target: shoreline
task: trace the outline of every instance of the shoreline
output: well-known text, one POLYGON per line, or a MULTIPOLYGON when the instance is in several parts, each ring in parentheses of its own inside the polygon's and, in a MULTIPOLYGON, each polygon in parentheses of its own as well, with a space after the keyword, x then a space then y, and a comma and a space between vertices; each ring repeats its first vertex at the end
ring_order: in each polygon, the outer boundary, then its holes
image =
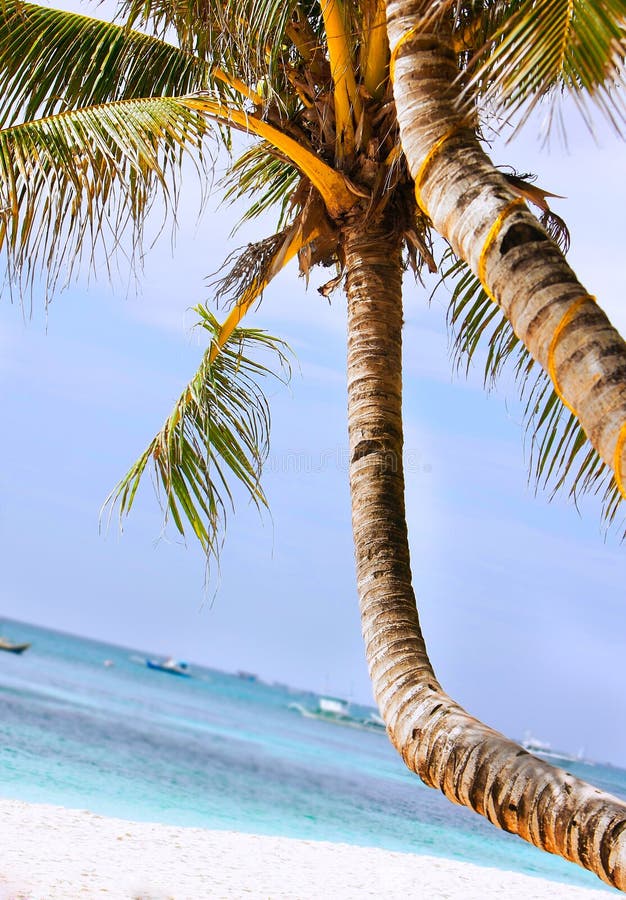
POLYGON ((116 900, 203 900, 249 896, 253 898, 323 898, 334 897, 423 898, 427 900, 555 900, 601 900, 611 895, 598 883, 598 889, 588 889, 460 861, 343 844, 145 823, 105 817, 86 811, 0 798, 0 900, 93 900, 107 896, 116 900))

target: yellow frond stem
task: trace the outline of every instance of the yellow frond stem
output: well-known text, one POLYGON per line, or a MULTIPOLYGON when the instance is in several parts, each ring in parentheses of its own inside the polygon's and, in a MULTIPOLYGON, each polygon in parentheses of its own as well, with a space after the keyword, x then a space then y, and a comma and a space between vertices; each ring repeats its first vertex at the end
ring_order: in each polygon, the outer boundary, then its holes
POLYGON ((253 281, 222 324, 217 342, 213 344, 209 358, 209 364, 213 363, 219 352, 247 312, 250 307, 259 297, 264 289, 271 281, 304 246, 313 240, 321 233, 318 226, 306 230, 301 226, 291 233, 276 254, 267 274, 264 278, 253 281))
POLYGON ((389 47, 386 26, 386 0, 377 0, 375 11, 366 28, 364 55, 362 66, 364 74, 364 84, 369 94, 375 99, 380 100, 384 93, 384 85, 388 75, 389 53, 389 47))
POLYGON ((327 41, 329 59, 334 86, 335 118, 337 141, 337 158, 341 160, 352 155, 354 151, 355 122, 361 120, 362 106, 356 83, 350 47, 350 43, 345 20, 339 0, 322 0, 321 4, 327 41))
POLYGON ((306 175, 319 192, 331 217, 339 217, 355 205, 357 198, 350 190, 344 177, 338 172, 325 163, 313 152, 304 147, 294 139, 268 123, 239 109, 235 109, 208 97, 192 96, 183 98, 179 101, 189 108, 203 112, 219 121, 263 138, 276 149, 289 158, 292 163, 306 175))
POLYGON ((263 97, 257 92, 248 87, 245 83, 235 76, 230 76, 217 67, 212 70, 212 75, 218 80, 234 89, 239 93, 244 96, 256 105, 261 105, 263 102, 263 97))

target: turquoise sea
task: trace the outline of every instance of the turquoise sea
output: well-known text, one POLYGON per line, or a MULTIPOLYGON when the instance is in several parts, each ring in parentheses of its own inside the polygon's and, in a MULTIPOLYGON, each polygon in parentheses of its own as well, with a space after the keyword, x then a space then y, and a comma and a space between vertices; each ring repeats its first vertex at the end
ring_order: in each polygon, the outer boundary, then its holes
MULTIPOLYGON (((20 623, 4 621, 2 631, 16 641, 32 641, 32 646, 22 657, 0 652, 0 796, 61 805, 128 819, 351 843, 408 852, 438 855, 548 878, 558 882, 599 888, 602 884, 592 875, 496 829, 471 812, 454 806, 407 772, 383 733, 366 732, 300 716, 289 704, 316 705, 316 696, 286 686, 247 681, 231 674, 191 665, 192 678, 182 678, 146 668, 141 659, 152 654, 105 644, 20 623)), ((617 795, 626 797, 626 771, 579 762, 563 764, 572 772, 617 795)))

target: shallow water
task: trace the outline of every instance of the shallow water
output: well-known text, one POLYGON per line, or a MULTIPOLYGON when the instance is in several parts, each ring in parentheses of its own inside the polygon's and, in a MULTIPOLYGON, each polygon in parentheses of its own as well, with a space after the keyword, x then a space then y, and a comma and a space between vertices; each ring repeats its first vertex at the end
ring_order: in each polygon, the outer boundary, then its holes
MULTIPOLYGON (((289 704, 315 705, 315 696, 194 666, 192 679, 181 678, 145 668, 142 653, 14 622, 4 629, 14 638, 34 644, 22 657, 0 652, 0 794, 6 797, 87 809, 103 814, 131 819, 342 842, 450 857, 595 888, 601 885, 594 876, 500 831, 469 811, 453 805, 407 772, 384 735, 301 717, 289 704)), ((615 794, 626 797, 626 772, 612 767, 567 762, 568 770, 615 794)))

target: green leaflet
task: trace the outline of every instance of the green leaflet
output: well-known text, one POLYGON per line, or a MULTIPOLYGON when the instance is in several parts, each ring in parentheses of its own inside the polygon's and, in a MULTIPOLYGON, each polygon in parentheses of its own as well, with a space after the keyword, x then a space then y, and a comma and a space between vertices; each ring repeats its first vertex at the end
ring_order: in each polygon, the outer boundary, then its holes
POLYGON ((228 508, 233 504, 235 485, 239 485, 257 507, 267 506, 267 501, 260 484, 261 471, 269 450, 270 411, 259 382, 268 377, 288 378, 290 373, 285 343, 259 330, 237 327, 212 364, 209 360, 212 345, 218 338, 220 324, 202 305, 194 308, 200 317, 199 326, 208 332, 210 343, 198 370, 183 392, 163 427, 105 502, 111 511, 117 504, 121 518, 130 511, 140 482, 147 469, 151 469, 163 495, 166 520, 169 516, 183 536, 187 522, 209 556, 218 558, 228 508), (279 367, 279 375, 263 362, 263 357, 279 367), (252 358, 251 353, 261 356, 261 360, 252 358))
POLYGON ((467 372, 477 351, 481 350, 486 353, 483 373, 485 385, 493 384, 508 363, 512 363, 524 406, 524 416, 526 423, 526 439, 529 443, 529 472, 538 487, 550 489, 552 497, 560 490, 566 490, 573 499, 585 493, 602 494, 603 518, 608 526, 616 522, 618 529, 624 526, 618 515, 622 510, 622 498, 612 472, 589 442, 578 420, 560 401, 547 374, 534 361, 524 346, 515 335, 509 322, 499 308, 487 295, 478 280, 465 264, 448 251, 444 259, 447 267, 442 270, 442 282, 452 281, 452 292, 448 312, 448 324, 454 336, 453 361, 458 370, 463 364, 467 372))
POLYGON ((266 88, 274 90, 281 75, 281 64, 286 59, 285 29, 297 4, 294 0, 228 0, 216 3, 207 0, 122 0, 120 7, 121 13, 132 24, 136 23, 161 36, 171 29, 175 31, 181 47, 205 59, 217 59, 221 67, 234 72, 250 84, 268 78, 266 88))
POLYGON ((223 185, 226 189, 225 200, 233 202, 241 198, 254 199, 242 216, 239 224, 252 219, 277 206, 280 210, 277 229, 283 228, 293 213, 290 201, 294 191, 301 177, 299 172, 294 166, 272 154, 270 145, 263 141, 246 150, 234 163, 223 180, 223 185))
MULTIPOLYGON (((476 24, 475 42, 466 53, 469 78, 464 83, 468 98, 479 94, 488 107, 508 117, 527 116, 540 99, 548 95, 556 99, 562 90, 573 98, 588 122, 590 100, 619 131, 626 113, 623 96, 615 87, 623 85, 623 64, 626 53, 626 0, 517 0, 511 3, 489 0, 473 7, 476 24)), ((461 16, 457 27, 468 30, 467 13, 465 19, 461 16)))
POLYGON ((181 95, 218 86, 207 63, 191 54, 156 38, 115 24, 81 15, 31 4, 8 0, 0 9, 0 125, 5 126, 84 106, 92 106, 118 100, 181 95))
POLYGON ((68 279, 86 251, 92 261, 99 246, 109 255, 124 233, 130 233, 132 248, 139 243, 145 217, 157 192, 164 199, 166 211, 176 203, 178 170, 183 154, 193 150, 198 167, 203 167, 201 145, 208 126, 203 118, 172 98, 152 98, 111 103, 64 113, 0 131, 0 246, 6 251, 9 279, 27 289, 41 273, 49 291, 53 290, 61 273, 68 279))

